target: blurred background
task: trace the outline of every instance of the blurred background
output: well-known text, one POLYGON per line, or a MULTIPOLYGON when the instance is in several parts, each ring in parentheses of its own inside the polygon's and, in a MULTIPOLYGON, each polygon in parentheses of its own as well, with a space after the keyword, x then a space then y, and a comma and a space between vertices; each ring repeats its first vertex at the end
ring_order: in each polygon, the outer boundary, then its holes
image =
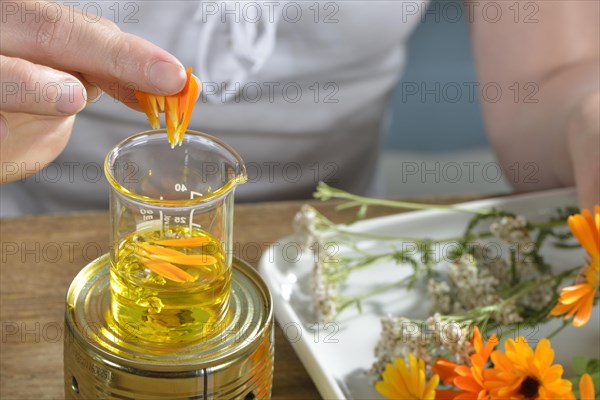
POLYGON ((499 171, 498 164, 486 138, 477 98, 470 98, 470 93, 481 92, 475 86, 476 78, 464 9, 462 16, 457 16, 455 7, 462 6, 462 2, 453 2, 453 8, 444 7, 444 0, 433 0, 429 6, 430 13, 426 15, 409 42, 409 60, 402 80, 396 88, 392 102, 393 114, 387 130, 382 164, 386 196, 413 196, 435 194, 496 194, 510 191, 510 187, 499 171))

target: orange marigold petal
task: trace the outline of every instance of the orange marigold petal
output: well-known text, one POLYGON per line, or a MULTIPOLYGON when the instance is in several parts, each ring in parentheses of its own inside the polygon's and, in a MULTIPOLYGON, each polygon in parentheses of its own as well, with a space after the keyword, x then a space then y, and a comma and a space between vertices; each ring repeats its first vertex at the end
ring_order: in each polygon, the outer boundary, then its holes
POLYGON ((164 112, 165 108, 165 96, 160 95, 156 95, 158 96, 155 96, 157 106, 160 111, 164 112))
POLYGON ((179 251, 163 247, 153 245, 145 243, 138 243, 139 248, 150 254, 162 255, 169 256, 186 256, 186 254, 179 251))
POLYGON ((537 345, 535 350, 534 359, 539 363, 538 367, 545 370, 551 367, 554 358, 554 351, 551 347, 551 342, 547 339, 542 339, 537 345))
POLYGON ((488 340, 485 345, 484 350, 480 353, 485 362, 488 360, 491 353, 495 347, 499 342, 498 338, 496 334, 493 334, 488 340))
POLYGON ((484 345, 482 336, 480 331, 478 327, 474 325, 473 331, 472 344, 474 348, 477 353, 480 353, 484 345))
POLYGON ((552 366, 545 371, 542 372, 542 378, 544 382, 551 382, 560 381, 560 379, 564 371, 563 367, 561 365, 557 364, 552 366))
POLYGON ((394 399, 398 398, 397 393, 393 385, 387 382, 382 381, 378 381, 375 385, 375 389, 384 397, 388 399, 394 399))
POLYGON ((595 400, 595 390, 593 382, 591 376, 586 373, 581 376, 579 384, 580 394, 580 400, 595 400))
POLYGON ((580 285, 571 286, 563 289, 559 297, 560 303, 568 305, 575 303, 589 294, 594 292, 595 288, 588 284, 578 284, 580 285))
POLYGON ((153 129, 160 129, 160 121, 158 113, 157 104, 155 99, 153 95, 149 94, 139 91, 135 91, 134 93, 141 107, 145 113, 153 129))
MULTIPOLYGON (((584 217, 586 222, 588 225, 591 232, 591 236, 593 241, 595 245, 594 251, 590 252, 589 251, 590 255, 597 257, 600 255, 600 228, 596 225, 595 221, 595 217, 589 210, 585 209, 582 212, 582 216, 584 217)), ((599 214, 594 213, 597 215, 599 214)))
POLYGON ((191 67, 188 70, 188 81, 185 90, 185 95, 180 100, 181 122, 179 127, 177 128, 178 144, 181 144, 189 123, 193 111, 194 105, 201 89, 196 79, 192 74, 191 67))
POLYGON ((569 311, 571 307, 563 304, 559 303, 557 303, 555 307, 550 311, 550 315, 553 316, 559 316, 564 314, 568 311, 569 311))
POLYGON ((581 307, 581 303, 579 302, 572 305, 570 305, 570 309, 569 310, 565 315, 565 319, 569 319, 573 317, 575 314, 581 307))
POLYGON ((192 282, 196 279, 192 275, 170 263, 161 261, 149 260, 147 261, 141 261, 145 266, 152 271, 166 278, 176 282, 192 282))
POLYGON ((211 240, 206 237, 190 237, 192 238, 169 239, 154 241, 153 243, 163 246, 176 247, 193 247, 202 246, 208 244, 211 240))
POLYGON ((581 300, 581 305, 574 318, 573 323, 574 327, 579 327, 584 326, 588 322, 590 318, 593 305, 594 297, 594 292, 587 294, 587 296, 581 300))
POLYGON ((205 266, 216 264, 217 260, 214 256, 208 255, 188 255, 176 256, 155 254, 151 254, 148 256, 152 259, 156 259, 166 261, 171 263, 194 267, 205 266))
POLYGON ((168 139, 173 148, 176 144, 175 132, 179 124, 179 99, 177 94, 173 96, 165 96, 166 103, 165 112, 165 120, 168 139))
POLYGON ((479 393, 483 389, 475 379, 471 376, 459 376, 454 379, 454 385, 463 390, 473 393, 479 393))
POLYGON ((590 226, 587 219, 582 214, 577 214, 569 217, 567 221, 570 228, 573 234, 585 250, 593 257, 597 258, 600 254, 600 249, 598 248, 598 244, 595 239, 595 227, 590 226))
POLYGON ((440 357, 435 362, 431 370, 440 377, 445 384, 450 384, 457 375, 455 369, 459 365, 447 359, 440 357))

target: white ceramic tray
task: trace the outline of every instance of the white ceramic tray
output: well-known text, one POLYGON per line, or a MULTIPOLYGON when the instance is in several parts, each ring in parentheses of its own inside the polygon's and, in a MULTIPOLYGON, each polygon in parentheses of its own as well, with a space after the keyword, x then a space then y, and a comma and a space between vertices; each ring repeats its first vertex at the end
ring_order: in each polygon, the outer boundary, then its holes
MULTIPOLYGON (((374 349, 380 334, 380 318, 387 314, 417 318, 423 318, 427 312, 425 289, 408 292, 401 289, 386 292, 364 301, 361 314, 354 306, 344 310, 334 324, 316 324, 311 302, 309 274, 313 264, 313 253, 306 252, 297 257, 297 239, 292 236, 284 239, 264 253, 259 266, 260 272, 272 292, 276 318, 322 395, 326 399, 379 399, 368 371, 375 360, 374 349)), ((439 238, 461 235, 470 216, 467 214, 433 210, 406 213, 362 221, 352 225, 352 229, 386 235, 439 238)), ((461 204, 462 207, 495 207, 523 215, 533 221, 544 219, 558 207, 577 206, 574 190, 565 189, 495 199, 491 199, 461 204)), ((583 328, 567 328, 552 340, 557 362, 563 363, 569 372, 571 355, 599 355, 600 315, 596 306, 590 323, 583 328)), ((363 293, 376 286, 392 282, 408 275, 409 267, 385 262, 353 274, 340 291, 345 296, 363 293)), ((557 250, 545 245, 543 254, 556 270, 582 265, 585 254, 583 250, 557 250)), ((525 328, 518 333, 532 343, 548 335, 560 322, 556 320, 535 328, 525 328)), ((374 252, 383 245, 364 240, 360 245, 374 252)))

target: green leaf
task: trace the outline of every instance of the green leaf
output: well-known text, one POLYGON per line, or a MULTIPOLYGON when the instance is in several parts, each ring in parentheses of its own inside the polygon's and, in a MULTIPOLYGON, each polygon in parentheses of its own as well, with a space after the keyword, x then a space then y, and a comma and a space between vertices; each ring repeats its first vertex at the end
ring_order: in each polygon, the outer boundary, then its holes
POLYGON ((585 373, 592 375, 600 373, 600 359, 587 357, 583 356, 574 356, 572 359, 572 363, 574 372, 579 376, 585 373))
POLYGON ((586 372, 590 374, 591 375, 596 374, 600 374, 600 359, 590 359, 587 365, 587 367, 586 372))
POLYGON ((579 376, 580 376, 585 373, 586 373, 587 369, 588 362, 590 361, 590 357, 579 356, 575 356, 573 357, 572 358, 572 364, 574 372, 579 376))

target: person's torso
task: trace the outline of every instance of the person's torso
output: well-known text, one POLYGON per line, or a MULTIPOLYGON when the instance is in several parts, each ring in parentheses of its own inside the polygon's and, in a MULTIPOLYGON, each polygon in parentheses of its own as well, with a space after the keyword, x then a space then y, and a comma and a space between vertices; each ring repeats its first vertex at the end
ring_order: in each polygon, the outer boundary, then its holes
MULTIPOLYGON (((362 192, 371 187, 379 145, 380 127, 391 91, 398 79, 404 64, 406 40, 419 21, 427 2, 400 1, 244 2, 187 1, 99 2, 80 2, 92 21, 94 12, 117 23, 123 31, 141 36, 173 53, 186 67, 190 65, 203 83, 203 93, 195 107, 189 127, 220 137, 239 152, 248 165, 250 183, 240 187, 238 194, 241 200, 296 198, 306 196, 321 178, 350 190, 362 192)), ((77 117, 73 134, 66 149, 50 168, 60 172, 61 177, 40 175, 4 188, 2 213, 37 212, 56 211, 103 207, 107 202, 107 185, 102 177, 97 177, 105 155, 117 142, 133 134, 150 128, 145 116, 129 109, 105 94, 77 117)))

